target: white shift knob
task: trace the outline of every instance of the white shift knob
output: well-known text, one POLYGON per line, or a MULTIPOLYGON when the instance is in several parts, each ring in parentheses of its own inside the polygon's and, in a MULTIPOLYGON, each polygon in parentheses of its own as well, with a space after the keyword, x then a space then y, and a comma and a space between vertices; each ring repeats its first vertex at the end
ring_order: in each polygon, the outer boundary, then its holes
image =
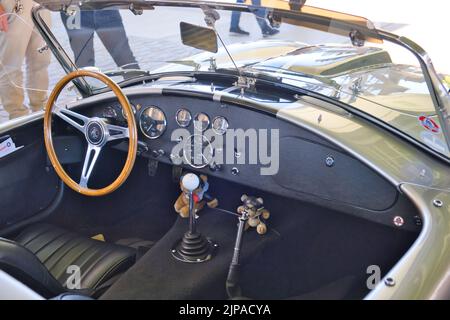
POLYGON ((182 177, 182 182, 183 188, 190 192, 192 192, 199 187, 200 181, 197 175, 190 173, 187 174, 182 177))

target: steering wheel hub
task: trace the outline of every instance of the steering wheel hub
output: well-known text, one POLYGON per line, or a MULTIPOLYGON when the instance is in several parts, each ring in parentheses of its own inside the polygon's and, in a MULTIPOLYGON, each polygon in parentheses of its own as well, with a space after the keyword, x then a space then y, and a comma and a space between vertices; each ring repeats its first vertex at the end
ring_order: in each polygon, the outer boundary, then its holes
POLYGON ((106 131, 104 127, 99 121, 95 120, 93 120, 88 123, 86 127, 86 131, 85 135, 88 142, 92 144, 97 146, 103 144, 105 141, 106 135, 105 133, 106 131))

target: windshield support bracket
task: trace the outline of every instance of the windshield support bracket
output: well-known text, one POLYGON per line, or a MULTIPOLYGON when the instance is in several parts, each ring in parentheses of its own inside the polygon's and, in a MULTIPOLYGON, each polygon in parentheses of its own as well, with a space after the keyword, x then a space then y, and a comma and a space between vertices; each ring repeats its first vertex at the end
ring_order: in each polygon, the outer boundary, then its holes
POLYGON ((254 91, 256 87, 256 79, 252 77, 246 77, 248 76, 239 75, 237 80, 233 85, 241 89, 241 93, 242 92, 247 89, 247 90, 254 91))

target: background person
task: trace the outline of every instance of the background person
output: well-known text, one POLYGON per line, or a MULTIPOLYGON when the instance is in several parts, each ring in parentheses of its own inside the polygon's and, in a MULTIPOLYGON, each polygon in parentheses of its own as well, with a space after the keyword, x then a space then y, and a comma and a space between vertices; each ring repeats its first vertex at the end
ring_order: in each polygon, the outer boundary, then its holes
POLYGON ((82 10, 75 13, 81 15, 81 23, 80 27, 71 29, 67 24, 68 17, 65 13, 61 13, 61 18, 68 34, 71 47, 74 54, 74 61, 78 68, 91 66, 95 66, 94 35, 96 33, 109 53, 118 67, 127 66, 124 68, 139 68, 138 64, 129 45, 128 39, 125 32, 121 16, 119 10, 82 10))
MULTIPOLYGON (((264 36, 271 36, 279 33, 279 30, 272 28, 268 23, 266 19, 266 9, 260 8, 254 9, 253 7, 253 12, 263 35, 264 36)), ((240 35, 249 35, 250 33, 240 28, 239 24, 241 15, 241 11, 233 11, 231 17, 230 29, 230 33, 240 35)), ((255 6, 261 6, 261 0, 252 0, 252 4, 255 6)), ((236 3, 245 3, 245 0, 237 0, 236 3)))
MULTIPOLYGON (((1 103, 11 119, 28 114, 30 109, 24 105, 24 97, 23 74, 22 67, 25 60, 26 85, 31 111, 42 110, 47 98, 47 92, 49 81, 47 70, 51 60, 51 55, 49 50, 45 50, 40 53, 38 49, 44 47, 45 43, 34 26, 31 17, 31 10, 35 3, 31 0, 2 0, 0 4, 0 91, 1 103)), ((40 14, 48 26, 50 23, 50 12, 41 10, 40 14)))

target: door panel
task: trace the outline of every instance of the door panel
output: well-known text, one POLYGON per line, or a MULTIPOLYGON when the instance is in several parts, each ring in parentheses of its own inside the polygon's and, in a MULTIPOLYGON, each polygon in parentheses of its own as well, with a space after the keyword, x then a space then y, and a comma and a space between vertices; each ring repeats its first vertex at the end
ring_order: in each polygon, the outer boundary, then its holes
POLYGON ((47 163, 47 159, 43 139, 41 138, 35 139, 43 134, 38 128, 24 128, 19 134, 10 134, 17 146, 24 146, 23 148, 0 159, 0 230, 31 217, 48 207, 56 196, 58 191, 58 178, 51 167, 47 163))

